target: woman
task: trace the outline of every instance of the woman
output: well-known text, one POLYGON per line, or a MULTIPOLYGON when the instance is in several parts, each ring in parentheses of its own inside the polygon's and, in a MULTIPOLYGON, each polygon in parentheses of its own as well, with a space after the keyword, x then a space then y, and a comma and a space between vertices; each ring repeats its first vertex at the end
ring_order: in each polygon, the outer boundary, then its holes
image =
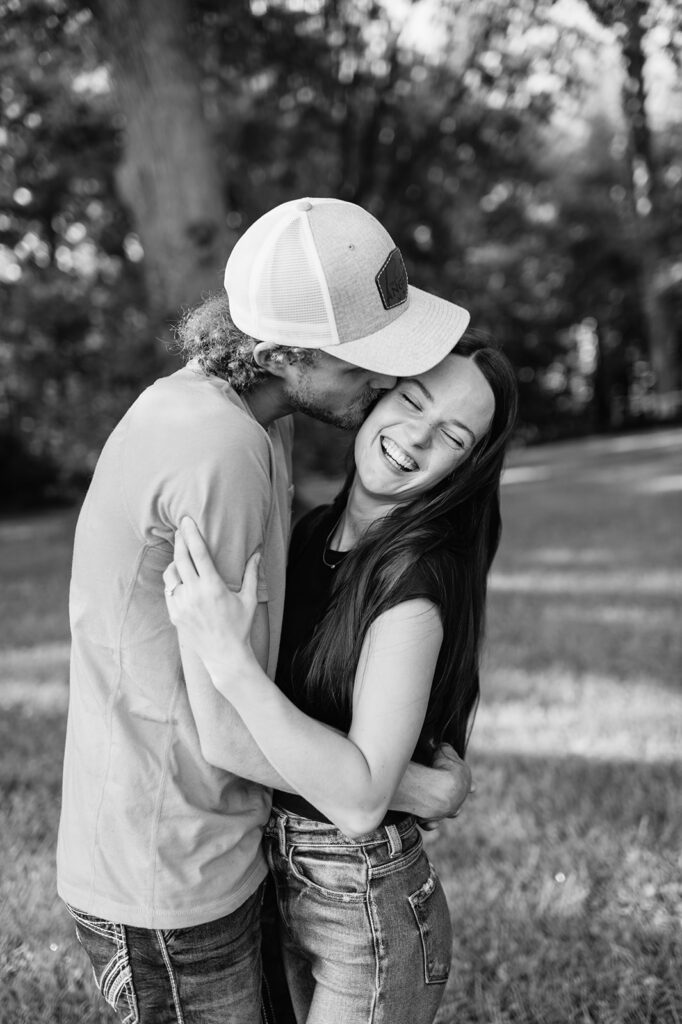
POLYGON ((333 1021, 425 1024, 434 1018, 449 970, 451 938, 449 916, 442 888, 424 853, 415 820, 389 811, 391 796, 410 758, 429 762, 435 745, 445 739, 464 755, 470 716, 479 696, 478 667, 488 572, 500 538, 499 479, 516 409, 515 380, 507 360, 496 350, 466 338, 436 369, 401 383, 378 402, 356 435, 354 468, 336 502, 303 518, 292 538, 283 638, 276 686, 260 669, 249 646, 249 631, 255 607, 256 555, 248 565, 240 594, 230 593, 216 572, 197 529, 186 520, 176 541, 175 566, 183 583, 168 600, 171 618, 204 661, 216 687, 234 705, 269 761, 300 796, 277 792, 264 843, 278 890, 285 963, 297 1020, 317 1024, 333 1021))

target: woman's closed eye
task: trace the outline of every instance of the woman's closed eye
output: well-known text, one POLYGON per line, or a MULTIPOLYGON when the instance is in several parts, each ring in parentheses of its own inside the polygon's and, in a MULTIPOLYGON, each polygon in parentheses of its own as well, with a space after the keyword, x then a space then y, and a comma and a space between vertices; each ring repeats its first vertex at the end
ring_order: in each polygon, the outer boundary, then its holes
MULTIPOLYGON (((416 412, 422 412, 423 410, 421 403, 414 396, 407 392, 399 392, 399 396, 403 402, 416 412)), ((451 434, 442 429, 441 433, 447 444, 459 451, 464 451, 466 447, 465 443, 458 437, 451 434)))
POLYGON ((465 443, 460 439, 450 434, 445 431, 442 431, 442 435, 445 439, 447 443, 458 450, 462 451, 465 450, 465 443))
POLYGON ((417 400, 416 400, 407 393, 401 391, 400 396, 404 401, 407 404, 416 410, 421 411, 421 406, 417 400))

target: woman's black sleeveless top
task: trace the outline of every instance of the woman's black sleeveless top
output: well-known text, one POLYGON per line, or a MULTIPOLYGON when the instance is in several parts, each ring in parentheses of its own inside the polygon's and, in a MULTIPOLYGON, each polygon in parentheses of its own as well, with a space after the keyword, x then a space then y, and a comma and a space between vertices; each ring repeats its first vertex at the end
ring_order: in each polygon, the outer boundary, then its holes
MULTIPOLYGON (((336 516, 331 507, 314 509, 300 520, 293 531, 290 543, 282 633, 276 677, 276 682, 281 690, 301 711, 347 734, 351 724, 351 709, 343 710, 325 698, 324 692, 307 693, 302 686, 308 668, 302 652, 326 612, 331 596, 337 567, 343 560, 346 554, 327 549, 327 542, 336 525, 336 516)), ((400 601, 422 596, 439 603, 424 574, 414 571, 401 589, 400 601)), ((300 797, 275 793, 275 800, 295 813, 322 820, 323 816, 300 797)), ((434 750, 426 737, 421 737, 412 759, 429 765, 434 750)))

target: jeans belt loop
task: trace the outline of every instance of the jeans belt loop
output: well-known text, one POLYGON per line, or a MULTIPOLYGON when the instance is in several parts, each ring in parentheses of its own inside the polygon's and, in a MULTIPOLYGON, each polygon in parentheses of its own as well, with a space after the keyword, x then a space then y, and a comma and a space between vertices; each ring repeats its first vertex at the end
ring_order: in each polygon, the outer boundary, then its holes
POLYGON ((279 850, 282 857, 286 857, 286 826, 288 818, 287 815, 280 814, 278 817, 277 826, 279 845, 279 850))
POLYGON ((389 847, 389 855, 392 859, 398 856, 402 851, 402 840, 398 829, 396 825, 392 824, 384 827, 387 835, 389 847))

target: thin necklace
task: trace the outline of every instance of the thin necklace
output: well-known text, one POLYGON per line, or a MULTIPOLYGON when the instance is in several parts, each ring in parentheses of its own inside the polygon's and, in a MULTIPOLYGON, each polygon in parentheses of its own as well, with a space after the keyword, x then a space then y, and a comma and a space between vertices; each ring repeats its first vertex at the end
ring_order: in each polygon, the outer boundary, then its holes
POLYGON ((328 568, 335 570, 342 562, 346 552, 338 552, 339 558, 335 561, 329 561, 327 556, 328 556, 330 549, 330 541, 340 522, 343 514, 342 512, 334 523, 326 538, 322 552, 322 563, 328 568))

